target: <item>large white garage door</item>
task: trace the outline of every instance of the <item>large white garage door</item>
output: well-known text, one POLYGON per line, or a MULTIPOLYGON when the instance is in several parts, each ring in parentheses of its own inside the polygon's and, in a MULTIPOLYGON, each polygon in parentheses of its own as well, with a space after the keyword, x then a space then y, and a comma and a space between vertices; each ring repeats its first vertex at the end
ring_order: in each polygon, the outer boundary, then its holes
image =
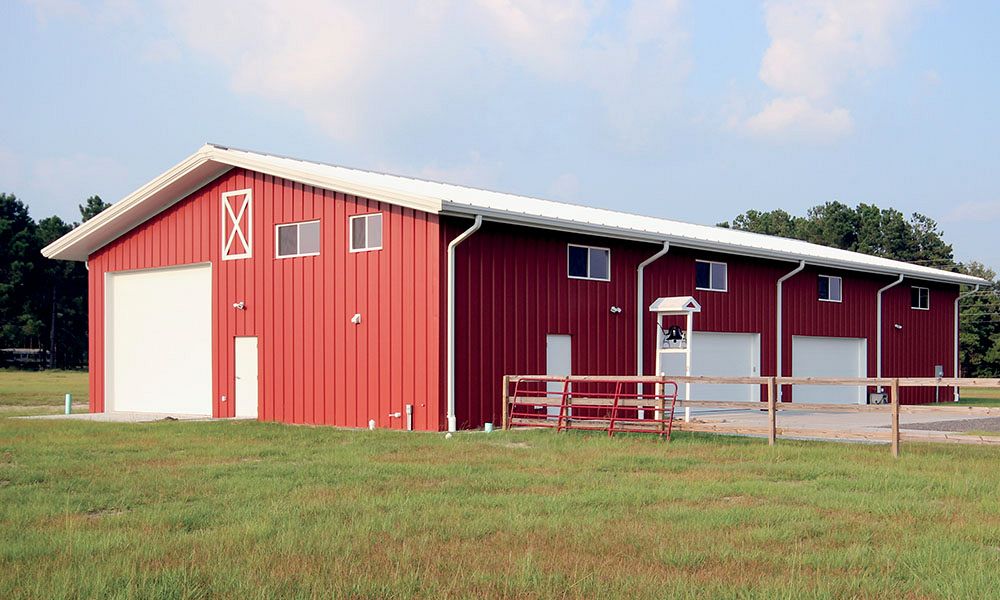
MULTIPOLYGON (((833 377, 854 378, 866 376, 867 339, 861 338, 849 338, 792 336, 792 373, 794 377, 833 377)), ((797 403, 865 403, 865 387, 799 385, 793 387, 792 402, 797 403)))
POLYGON ((148 270, 108 274, 106 295, 106 410, 212 415, 212 368, 211 265, 148 270))
MULTIPOLYGON (((746 333, 719 333, 694 331, 691 335, 692 375, 721 376, 759 376, 760 343, 758 334, 746 333)), ((697 400, 734 401, 760 401, 760 385, 691 385, 691 398, 697 400)), ((684 355, 677 353, 663 353, 661 360, 661 367, 666 375, 685 375, 684 355)), ((684 399, 684 386, 680 384, 679 398, 684 399)))

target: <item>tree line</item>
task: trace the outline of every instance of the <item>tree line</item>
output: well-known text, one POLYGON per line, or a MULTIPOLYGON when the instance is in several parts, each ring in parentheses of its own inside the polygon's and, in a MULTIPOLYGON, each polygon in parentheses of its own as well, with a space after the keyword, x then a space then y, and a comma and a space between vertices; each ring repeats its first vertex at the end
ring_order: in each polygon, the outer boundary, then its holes
MULTIPOLYGON (((51 216, 36 222, 32 217, 26 204, 11 194, 0 193, 0 349, 0 366, 12 363, 18 355, 10 350, 23 349, 41 351, 32 355, 34 364, 50 368, 74 368, 87 366, 87 272, 84 264, 79 262, 48 260, 39 253, 42 248, 81 224, 66 222, 58 216, 51 216)), ((79 206, 81 222, 86 221, 110 206, 98 196, 92 196, 79 206)))
MULTIPOLYGON (((809 209, 805 216, 792 215, 783 210, 762 211, 748 210, 731 221, 717 224, 722 227, 790 238, 896 260, 972 275, 996 282, 996 273, 979 262, 962 263, 955 261, 951 245, 945 242, 936 222, 925 215, 914 213, 908 218, 899 211, 862 203, 854 207, 838 202, 828 202, 809 209)), ((967 295, 961 302, 960 333, 960 366, 962 376, 1000 378, 1000 295, 992 288, 967 295)), ((963 292, 972 292, 971 288, 963 287, 963 292)))

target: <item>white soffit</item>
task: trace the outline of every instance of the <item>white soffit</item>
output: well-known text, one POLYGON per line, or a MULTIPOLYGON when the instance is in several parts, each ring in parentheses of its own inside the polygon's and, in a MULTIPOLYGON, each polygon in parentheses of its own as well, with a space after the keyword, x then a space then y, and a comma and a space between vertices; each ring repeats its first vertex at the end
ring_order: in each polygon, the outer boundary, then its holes
POLYGON ((351 194, 432 213, 460 216, 482 215, 484 219, 630 240, 660 243, 667 241, 678 246, 771 259, 806 262, 813 265, 876 273, 958 284, 989 284, 984 279, 790 239, 564 203, 380 173, 207 144, 186 160, 94 218, 43 249, 43 254, 50 258, 85 260, 88 255, 231 168, 239 167, 325 189, 351 194))

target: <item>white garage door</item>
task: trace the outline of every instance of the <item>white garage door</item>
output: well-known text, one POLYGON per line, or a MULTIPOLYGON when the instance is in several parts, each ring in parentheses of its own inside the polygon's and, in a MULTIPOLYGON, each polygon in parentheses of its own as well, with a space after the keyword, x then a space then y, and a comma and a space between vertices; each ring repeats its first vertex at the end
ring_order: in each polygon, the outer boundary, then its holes
MULTIPOLYGON (((694 331, 691 336, 692 375, 735 376, 759 376, 760 343, 758 334, 744 333, 719 333, 694 331)), ((697 400, 734 401, 760 401, 760 385, 691 385, 691 398, 697 400)), ((684 355, 679 353, 663 353, 661 360, 662 371, 667 375, 685 375, 684 355)), ((684 399, 684 386, 681 384, 678 398, 684 399)))
POLYGON ((108 274, 106 294, 106 404, 107 410, 208 415, 212 414, 212 368, 211 265, 196 266, 108 274))
MULTIPOLYGON (((794 377, 835 377, 854 378, 866 376, 867 339, 861 338, 844 338, 801 336, 792 336, 792 373, 794 377)), ((793 387, 792 400, 795 403, 864 403, 866 387, 798 385, 793 387)))

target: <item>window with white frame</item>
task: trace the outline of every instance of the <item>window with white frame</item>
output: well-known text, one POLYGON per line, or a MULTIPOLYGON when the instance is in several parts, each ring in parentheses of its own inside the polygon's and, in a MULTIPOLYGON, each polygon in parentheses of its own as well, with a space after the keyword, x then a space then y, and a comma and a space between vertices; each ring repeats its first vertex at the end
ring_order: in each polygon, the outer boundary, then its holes
POLYGON ((285 258, 320 255, 320 221, 311 221, 276 225, 276 258, 285 258))
POLYGON ((929 310, 929 288, 914 286, 911 289, 911 308, 919 310, 929 310))
POLYGON ((350 237, 350 252, 360 252, 378 250, 382 248, 382 213, 374 213, 372 214, 358 215, 350 217, 349 221, 350 237))
POLYGON ((253 231, 252 216, 252 189, 244 189, 236 191, 226 192, 221 195, 221 206, 222 260, 246 259, 252 257, 252 235, 253 231))
POLYGON ((569 244, 567 251, 568 277, 575 279, 584 279, 604 281, 610 281, 610 249, 604 248, 569 244))
POLYGON ((727 264, 720 262, 697 260, 695 269, 696 289, 710 291, 715 291, 724 292, 728 290, 727 273, 727 264))
POLYGON ((818 292, 819 300, 830 302, 842 302, 842 278, 837 276, 818 275, 818 292))

